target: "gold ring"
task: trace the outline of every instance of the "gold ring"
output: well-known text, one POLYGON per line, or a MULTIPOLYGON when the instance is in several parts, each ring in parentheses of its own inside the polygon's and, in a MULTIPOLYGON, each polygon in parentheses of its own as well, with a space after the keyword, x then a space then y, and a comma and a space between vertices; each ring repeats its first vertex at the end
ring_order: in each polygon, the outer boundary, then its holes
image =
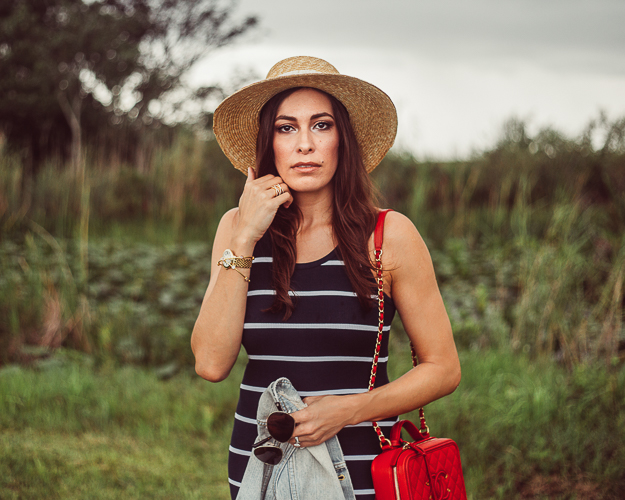
POLYGON ((270 187, 275 190, 275 196, 273 197, 276 197, 284 193, 284 192, 280 184, 277 184, 270 187))

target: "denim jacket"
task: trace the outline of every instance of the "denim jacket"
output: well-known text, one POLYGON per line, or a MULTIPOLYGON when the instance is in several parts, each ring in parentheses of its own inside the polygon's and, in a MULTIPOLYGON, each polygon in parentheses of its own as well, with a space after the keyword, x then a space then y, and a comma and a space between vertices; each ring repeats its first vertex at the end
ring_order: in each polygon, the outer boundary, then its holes
MULTIPOLYGON (((318 446, 297 448, 288 443, 278 443, 283 451, 283 460, 275 466, 265 464, 252 454, 249 460, 236 500, 317 500, 321 498, 325 500, 355 500, 353 487, 337 437, 335 436, 318 446)), ((257 412, 257 420, 258 436, 256 442, 269 437, 267 426, 267 419, 270 414, 278 409, 290 413, 306 407, 288 379, 283 377, 271 383, 261 396, 257 412)))

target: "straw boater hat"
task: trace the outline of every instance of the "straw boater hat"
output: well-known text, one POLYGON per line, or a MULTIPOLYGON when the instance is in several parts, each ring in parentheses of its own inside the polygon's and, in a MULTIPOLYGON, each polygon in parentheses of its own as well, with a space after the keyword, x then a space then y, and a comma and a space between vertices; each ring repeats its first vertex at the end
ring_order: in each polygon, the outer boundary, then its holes
POLYGON ((217 141, 228 158, 236 168, 246 174, 249 166, 255 168, 256 143, 259 126, 259 114, 265 103, 275 95, 287 89, 298 87, 309 87, 319 89, 337 98, 346 108, 360 148, 364 164, 368 172, 372 171, 379 163, 393 144, 397 128, 397 117, 395 108, 390 98, 382 91, 373 85, 356 78, 340 74, 332 65, 321 59, 303 56, 297 56, 280 61, 271 68, 266 79, 246 86, 224 100, 215 111, 213 121, 213 128, 217 141))

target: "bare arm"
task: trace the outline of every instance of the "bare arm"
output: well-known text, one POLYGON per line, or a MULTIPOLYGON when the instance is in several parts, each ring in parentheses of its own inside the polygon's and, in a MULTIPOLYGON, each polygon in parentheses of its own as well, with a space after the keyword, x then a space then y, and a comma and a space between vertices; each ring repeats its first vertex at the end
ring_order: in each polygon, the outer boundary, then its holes
MULTIPOLYGON (((213 245, 211 263, 211 277, 191 338, 191 345, 196 361, 196 372, 202 377, 215 383, 227 377, 238 356, 240 349, 246 306, 248 283, 240 274, 233 270, 226 270, 217 264, 228 247, 238 256, 252 256, 256 244, 268 228, 281 204, 290 205, 292 197, 281 178, 269 175, 255 180, 254 171, 250 169, 243 193, 240 200, 239 207, 228 212, 224 215, 218 227, 213 245), (275 191, 270 187, 280 182, 285 193, 275 198, 275 191)), ((249 278, 250 269, 238 269, 249 278)))
POLYGON ((384 248, 386 260, 384 267, 391 270, 390 277, 392 297, 402 320, 406 332, 414 347, 420 364, 395 381, 366 395, 368 400, 354 417, 362 421, 380 419, 414 410, 454 391, 460 382, 460 365, 448 316, 438 288, 430 255, 422 238, 410 220, 393 211, 387 216, 389 224, 385 236, 384 248))
POLYGON ((420 364, 395 381, 366 393, 347 396, 330 396, 306 398, 309 407, 293 414, 299 424, 295 432, 303 445, 309 446, 321 443, 333 436, 345 425, 377 420, 411 411, 454 391, 460 380, 460 366, 450 324, 436 281, 430 255, 421 237, 411 221, 399 213, 392 212, 387 217, 384 237, 383 268, 392 270, 384 274, 385 290, 389 291, 400 315, 406 331, 416 350, 420 364))

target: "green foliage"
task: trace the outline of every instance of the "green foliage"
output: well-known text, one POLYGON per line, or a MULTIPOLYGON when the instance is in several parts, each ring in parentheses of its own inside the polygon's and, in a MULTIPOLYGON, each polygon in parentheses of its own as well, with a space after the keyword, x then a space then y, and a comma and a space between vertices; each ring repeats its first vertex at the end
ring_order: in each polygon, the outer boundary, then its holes
MULTIPOLYGON (((525 354, 518 355, 504 349, 465 350, 460 352, 463 376, 460 386, 453 394, 428 405, 424 412, 433 436, 454 438, 460 448, 467 489, 474 499, 491 498, 591 498, 618 499, 625 493, 625 477, 621 466, 625 461, 625 451, 620 444, 625 436, 625 365, 613 370, 603 365, 580 364, 569 371, 548 360, 533 360, 525 354)), ((392 379, 397 378, 412 366, 405 336, 394 330, 391 344, 393 364, 388 365, 392 379)), ((418 413, 407 415, 414 422, 418 421, 418 413)))
MULTIPOLYGON (((81 280, 80 244, 72 240, 57 241, 35 224, 19 244, 10 240, 0 244, 0 310, 7 321, 0 329, 5 361, 32 358, 27 354, 20 354, 22 344, 51 346, 68 345, 96 354, 101 360, 112 358, 122 363, 186 366, 193 363, 188 341, 210 276, 210 245, 206 243, 188 243, 183 245, 143 244, 121 239, 91 240, 87 251, 88 271, 86 281, 81 280)), ((466 239, 448 238, 442 248, 432 247, 432 257, 457 344, 461 349, 510 348, 540 356, 553 356, 570 366, 602 359, 609 364, 615 360, 625 336, 623 325, 623 276, 625 272, 625 242, 615 239, 613 256, 598 252, 589 242, 592 235, 588 220, 592 213, 561 207, 553 211, 547 238, 542 241, 525 236, 495 245, 486 240, 470 246, 466 239), (592 258, 594 266, 586 265, 592 258)))
POLYGON ((99 86, 110 91, 116 86, 123 85, 130 75, 139 71, 139 43, 147 34, 150 25, 146 10, 126 10, 116 1, 108 2, 110 9, 99 2, 84 3, 80 0, 55 0, 46 2, 28 0, 5 2, 0 12, 0 44, 3 48, 0 76, 0 126, 6 130, 10 146, 19 150, 30 146, 32 150, 31 162, 40 163, 44 149, 62 151, 68 142, 69 133, 79 134, 82 115, 90 112, 103 114, 103 109, 89 94, 99 86))
POLYGON ((0 331, 1 361, 6 362, 14 357, 23 344, 42 345, 48 347, 57 347, 67 338, 68 344, 79 349, 87 348, 80 335, 76 338, 69 333, 77 333, 78 322, 76 318, 77 311, 82 307, 72 271, 68 265, 64 250, 45 230, 34 224, 35 229, 44 240, 43 244, 35 239, 32 234, 26 234, 20 246, 10 241, 3 244, 0 259, 0 316, 4 321, 0 322, 0 331))
POLYGON ((54 163, 47 163, 41 170, 35 180, 19 195, 24 173, 21 164, 14 155, 0 153, 0 237, 13 231, 21 232, 31 226, 23 218, 27 212, 29 218, 61 238, 75 237, 79 234, 84 196, 88 194, 88 218, 95 231, 108 235, 115 223, 149 226, 173 225, 174 239, 180 241, 185 232, 200 232, 205 240, 213 234, 223 213, 237 204, 246 178, 232 168, 215 141, 201 141, 189 132, 178 132, 170 146, 156 148, 153 152, 153 167, 144 172, 125 164, 112 166, 105 163, 89 166, 84 173, 62 168, 54 163))
POLYGON ((104 431, 113 433, 121 428, 133 435, 149 438, 181 434, 188 434, 200 439, 208 438, 211 434, 229 430, 236 403, 236 397, 245 361, 243 354, 233 369, 233 376, 222 383, 209 384, 187 369, 178 376, 163 382, 159 370, 141 370, 131 367, 116 368, 110 363, 95 369, 94 358, 71 350, 59 349, 51 359, 33 365, 35 369, 7 368, 0 370, 0 393, 1 403, 0 428, 18 430, 52 430, 62 432, 78 433, 104 431))
POLYGON ((577 140, 567 139, 551 129, 544 129, 532 138, 528 136, 523 123, 513 120, 506 125, 503 138, 497 146, 465 161, 447 162, 420 162, 408 155, 388 155, 372 174, 389 206, 409 216, 428 240, 440 245, 452 235, 472 241, 486 239, 503 242, 517 236, 530 235, 541 239, 545 237, 551 217, 550 208, 555 205, 580 204, 583 209, 595 207, 596 234, 604 231, 615 235, 625 231, 625 119, 609 122, 600 119, 598 124, 592 121, 587 132, 577 140), (605 137, 603 146, 594 150, 589 136, 599 132, 605 137))
MULTIPOLYGON (((39 363, 35 370, 11 366, 0 370, 0 457, 0 489, 14 493, 9 498, 143 498, 227 498, 226 461, 232 420, 245 359, 242 355, 229 379, 212 385, 186 371, 163 382, 156 371, 106 365, 94 370, 91 358, 65 349, 57 350, 53 362, 39 363)), ((460 446, 469 498, 563 498, 618 499, 625 493, 625 478, 622 471, 625 453, 621 444, 625 438, 625 367, 613 369, 600 365, 581 365, 569 370, 550 362, 538 361, 502 350, 461 351, 463 379, 457 392, 426 407, 426 418, 433 435, 453 438, 460 446)), ((391 339, 390 378, 396 378, 410 368, 409 350, 404 336, 394 329, 391 339)))
MULTIPOLYGON (((3 360, 17 359, 21 344, 71 345, 125 362, 155 364, 192 362, 187 341, 209 277, 210 241, 222 212, 235 205, 245 177, 230 167, 214 141, 198 141, 193 135, 178 133, 171 147, 155 153, 153 168, 144 173, 123 165, 116 169, 88 169, 84 183, 70 171, 51 165, 43 170, 34 186, 29 214, 35 221, 21 218, 18 198, 5 191, 9 216, 4 218, 4 238, 19 243, 3 245, 0 264, 5 271, 0 292, 5 298, 0 304, 7 326, 2 327, 3 360), (63 237, 78 233, 86 191, 89 196, 88 221, 92 232, 113 237, 113 241, 84 240, 79 244, 51 237, 43 227, 63 237), (196 246, 162 248, 164 241, 180 241, 191 232, 203 242, 196 246), (133 242, 149 237, 159 247, 141 246, 133 242)), ((617 210, 615 198, 591 204, 586 201, 592 192, 583 193, 584 175, 571 193, 565 178, 548 204, 542 199, 533 200, 533 178, 542 175, 541 164, 522 168, 532 153, 519 151, 519 177, 487 196, 489 206, 482 206, 475 194, 489 169, 488 155, 471 163, 442 165, 416 163, 409 157, 390 156, 377 174, 382 191, 395 198, 395 206, 412 217, 427 241, 458 345, 467 348, 507 347, 537 355, 552 355, 569 365, 600 359, 612 363, 625 339, 623 324, 623 275, 625 271, 625 246, 619 221, 609 215, 617 210), (414 175, 417 188, 411 193, 403 177, 414 175)), ((8 190, 19 180, 19 162, 5 154, 2 185, 8 190)), ((617 151, 606 155, 615 167, 621 157, 617 151)), ((514 169, 506 169, 506 178, 513 179, 514 169)))
MULTIPOLYGON (((216 0, 163 2, 148 0, 100 0, 85 2, 81 0, 5 0, 0 8, 0 127, 8 139, 8 146, 24 155, 28 174, 36 172, 41 163, 52 157, 65 154, 71 141, 73 167, 77 169, 82 160, 81 146, 85 141, 103 152, 107 150, 104 137, 112 132, 118 144, 130 133, 138 144, 143 131, 167 115, 170 123, 189 117, 180 109, 183 102, 191 110, 197 110, 194 119, 203 118, 203 101, 217 88, 189 89, 182 78, 194 64, 212 48, 227 45, 257 24, 255 16, 238 21, 233 20, 233 3, 216 0)), ((145 150, 135 145, 134 155, 145 154, 145 150)))
POLYGON ((569 363, 606 356, 608 361, 616 354, 619 337, 622 341, 623 294, 623 274, 625 270, 625 240, 614 239, 614 254, 610 264, 601 258, 592 242, 596 227, 591 224, 592 210, 581 210, 579 206, 555 206, 546 237, 539 246, 534 242, 526 248, 520 263, 520 293, 515 313, 517 318, 512 336, 512 345, 518 347, 521 343, 534 352, 543 353, 557 351, 569 363))
POLYGON ((4 361, 31 359, 29 353, 22 348, 23 344, 40 345, 51 348, 68 345, 96 355, 101 362, 108 357, 126 363, 157 365, 173 363, 178 367, 193 365, 193 360, 189 345, 189 337, 209 279, 210 263, 210 248, 206 244, 166 247, 139 245, 128 246, 111 242, 89 244, 89 280, 83 283, 76 277, 80 274, 79 246, 70 241, 64 244, 64 250, 55 240, 28 232, 24 238, 25 252, 13 241, 0 245, 0 311, 9 321, 0 327, 4 361))
POLYGON ((164 382, 158 381, 158 373, 129 368, 115 369, 108 365, 95 372, 89 357, 78 356, 75 352, 60 350, 55 354, 56 363, 39 364, 37 371, 9 368, 0 371, 0 475, 1 498, 211 498, 228 499, 226 457, 238 385, 242 374, 242 363, 236 364, 232 378, 219 384, 209 384, 197 377, 184 374, 164 382))

